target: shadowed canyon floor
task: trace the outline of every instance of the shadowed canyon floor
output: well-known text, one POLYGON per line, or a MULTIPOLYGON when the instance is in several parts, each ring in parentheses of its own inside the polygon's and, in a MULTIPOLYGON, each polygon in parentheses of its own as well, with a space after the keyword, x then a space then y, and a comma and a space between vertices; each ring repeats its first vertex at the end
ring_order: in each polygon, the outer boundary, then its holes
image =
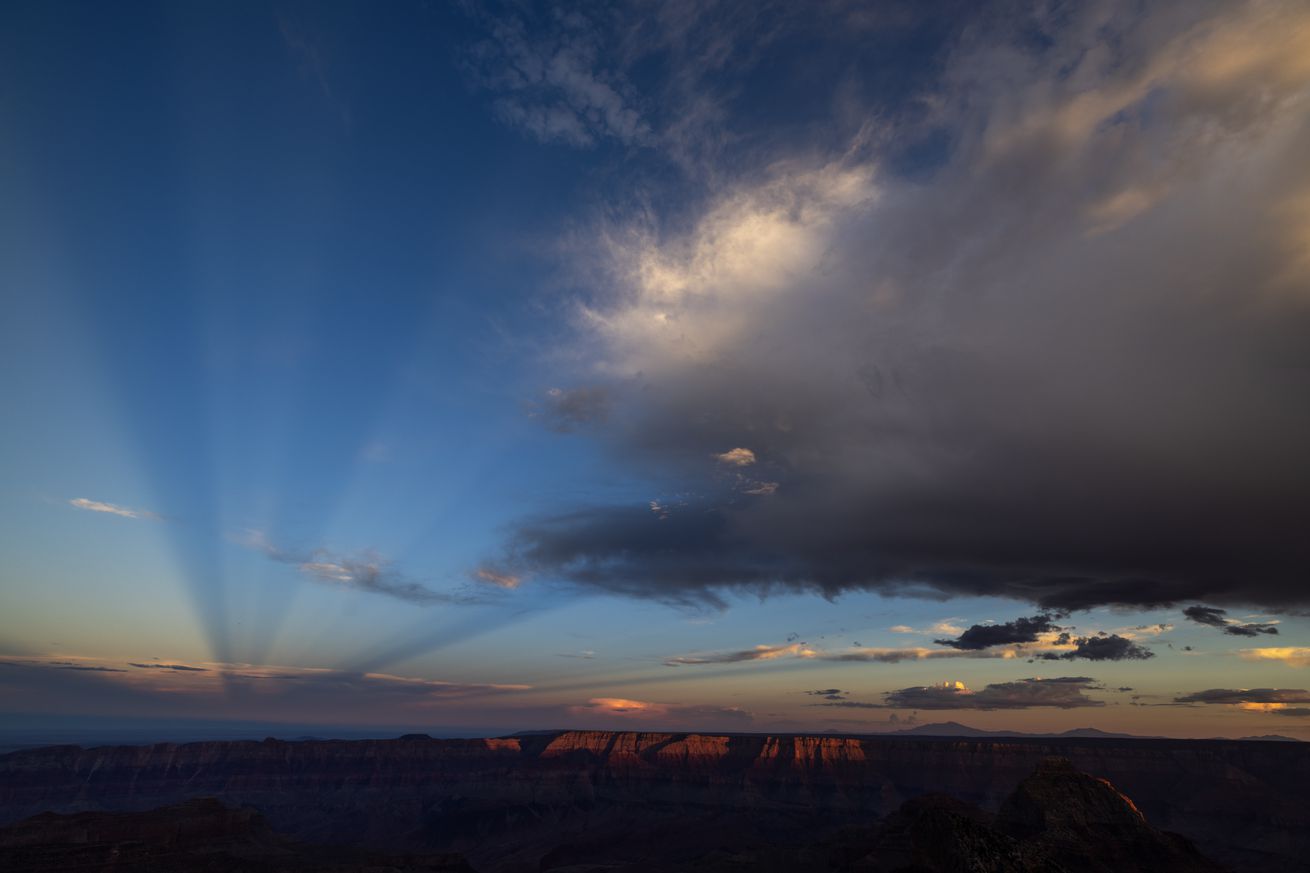
POLYGON ((1310 756, 1299 743, 1099 739, 975 739, 565 732, 498 739, 438 740, 418 735, 381 741, 223 742, 84 749, 64 745, 0 756, 0 822, 7 824, 41 813, 147 810, 204 796, 257 810, 273 831, 302 844, 340 844, 392 854, 459 853, 482 873, 698 869, 929 870, 1302 870, 1310 849, 1310 813, 1303 799, 1310 756))

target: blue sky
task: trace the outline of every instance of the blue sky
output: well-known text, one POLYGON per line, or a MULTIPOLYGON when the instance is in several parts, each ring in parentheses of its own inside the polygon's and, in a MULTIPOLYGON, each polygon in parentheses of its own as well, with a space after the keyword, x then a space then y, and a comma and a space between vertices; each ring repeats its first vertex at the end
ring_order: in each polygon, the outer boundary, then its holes
POLYGON ((1293 3, 1089 4, 1085 7, 832 2, 803 17, 783 4, 11 4, 0 18, 0 356, 0 550, 4 556, 0 710, 12 716, 96 715, 485 728, 646 725, 695 729, 882 730, 949 717, 985 726, 1043 730, 1080 726, 1186 735, 1308 734, 1306 550, 1297 533, 1310 497, 1304 450, 1310 181, 1298 158, 1307 138, 1307 16, 1293 3), (988 646, 969 642, 973 625, 1009 628, 988 646))

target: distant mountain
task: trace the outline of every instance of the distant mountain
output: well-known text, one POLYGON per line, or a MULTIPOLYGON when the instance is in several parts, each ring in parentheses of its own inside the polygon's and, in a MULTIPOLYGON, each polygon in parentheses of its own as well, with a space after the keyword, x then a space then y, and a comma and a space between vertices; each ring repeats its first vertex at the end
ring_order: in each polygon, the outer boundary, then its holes
POLYGON ((951 721, 949 722, 928 724, 893 732, 897 735, 911 735, 941 737, 964 737, 997 738, 1013 737, 1024 738, 1084 738, 1125 739, 1144 738, 1133 734, 1107 732, 1091 727, 1073 729, 1058 733, 1036 733, 1007 730, 984 730, 951 721))
POLYGON ((1241 740, 1246 741, 1268 741, 1289 742, 1298 743, 1303 741, 1296 738, 1279 735, 1270 734, 1268 735, 1242 737, 1241 740))
POLYGON ((980 737, 1024 736, 1030 735, 1011 731, 989 731, 972 727, 952 721, 938 723, 932 723, 892 732, 897 735, 980 737))

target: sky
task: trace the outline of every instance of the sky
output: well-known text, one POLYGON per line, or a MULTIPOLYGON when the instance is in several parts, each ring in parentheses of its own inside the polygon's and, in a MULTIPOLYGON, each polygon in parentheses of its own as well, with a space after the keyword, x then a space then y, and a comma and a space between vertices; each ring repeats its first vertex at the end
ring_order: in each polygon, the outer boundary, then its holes
POLYGON ((1310 736, 1310 32, 1310 10, 1301 2, 727 2, 66 3, 5 3, 0 27, 0 725, 242 723, 385 731, 397 726, 470 733, 559 728, 875 733, 952 720, 982 728, 1047 732, 1080 727, 1178 737, 1310 736))

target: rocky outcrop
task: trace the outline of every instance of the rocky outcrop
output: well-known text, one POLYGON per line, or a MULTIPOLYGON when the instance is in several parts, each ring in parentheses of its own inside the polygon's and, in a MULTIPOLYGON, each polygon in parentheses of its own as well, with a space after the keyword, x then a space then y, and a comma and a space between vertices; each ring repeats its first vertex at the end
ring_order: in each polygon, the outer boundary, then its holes
POLYGON ((90 812, 67 815, 45 813, 0 830, 0 869, 14 873, 69 873, 91 871, 103 873, 312 873, 474 873, 459 855, 399 856, 337 846, 327 847, 300 844, 274 834, 255 810, 230 808, 210 797, 148 811, 125 813, 90 812))
POLYGON ((1202 852, 1238 870, 1299 870, 1310 851, 1310 809, 1302 798, 1310 777, 1310 746, 1288 743, 1106 739, 961 739, 926 737, 829 737, 576 731, 495 739, 437 740, 421 735, 378 741, 223 742, 99 748, 55 747, 0 755, 0 824, 45 811, 142 810, 202 795, 259 809, 276 830, 310 842, 342 841, 393 848, 465 851, 478 870, 537 870, 541 857, 567 843, 590 844, 612 833, 619 853, 624 834, 667 840, 666 831, 708 847, 751 844, 762 833, 781 843, 803 844, 824 828, 862 825, 896 812, 907 800, 938 792, 993 812, 1049 756, 1068 758, 1074 770, 1107 780, 1132 799, 1152 824, 1195 840, 1202 852), (688 822, 706 823, 703 833, 687 834, 688 822))
POLYGON ((933 795, 907 802, 881 825, 871 843, 869 853, 851 866, 861 873, 1131 873, 1221 873, 1222 868, 1202 855, 1186 838, 1151 827, 1132 801, 1107 782, 1076 771, 1065 758, 1048 758, 1007 798, 997 816, 949 797, 933 795))

